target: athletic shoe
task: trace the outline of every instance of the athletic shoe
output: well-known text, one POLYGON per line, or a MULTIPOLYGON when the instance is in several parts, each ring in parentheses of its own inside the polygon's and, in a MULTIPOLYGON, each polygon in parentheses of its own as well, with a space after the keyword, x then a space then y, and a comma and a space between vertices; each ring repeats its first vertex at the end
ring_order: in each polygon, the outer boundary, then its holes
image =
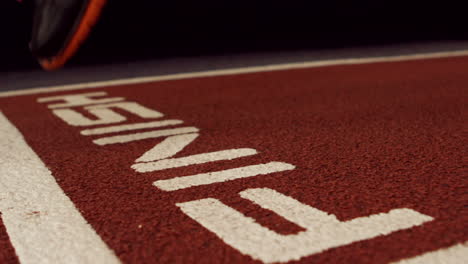
POLYGON ((35 4, 32 35, 30 45, 31 52, 36 56, 42 67, 47 70, 54 70, 63 66, 75 53, 81 44, 87 37, 99 17, 106 0, 34 0, 35 4))

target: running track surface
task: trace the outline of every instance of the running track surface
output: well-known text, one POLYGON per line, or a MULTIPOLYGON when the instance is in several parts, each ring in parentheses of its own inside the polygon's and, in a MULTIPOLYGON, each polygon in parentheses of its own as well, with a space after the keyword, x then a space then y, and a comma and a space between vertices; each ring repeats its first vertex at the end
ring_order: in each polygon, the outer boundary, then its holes
POLYGON ((58 91, 0 98, 0 263, 295 263, 461 263, 468 258, 466 143, 466 109, 468 81, 468 56, 449 57, 281 70, 96 87, 84 90, 58 91))

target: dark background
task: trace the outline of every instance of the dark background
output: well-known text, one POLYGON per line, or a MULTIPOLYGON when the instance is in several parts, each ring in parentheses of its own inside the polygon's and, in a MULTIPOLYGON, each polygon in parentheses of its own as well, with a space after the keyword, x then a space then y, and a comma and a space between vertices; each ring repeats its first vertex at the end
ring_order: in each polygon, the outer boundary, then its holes
MULTIPOLYGON (((278 51, 371 46, 430 41, 468 40, 468 11, 460 1, 399 1, 336 0, 322 1, 284 1, 226 0, 188 1, 176 0, 168 1, 146 0, 110 0, 101 20, 75 58, 69 63, 68 67, 129 62, 161 58, 278 51)), ((1 38, 0 55, 0 71, 13 71, 39 68, 27 50, 31 24, 31 11, 28 5, 21 5, 12 0, 0 0, 0 21, 1 38)))

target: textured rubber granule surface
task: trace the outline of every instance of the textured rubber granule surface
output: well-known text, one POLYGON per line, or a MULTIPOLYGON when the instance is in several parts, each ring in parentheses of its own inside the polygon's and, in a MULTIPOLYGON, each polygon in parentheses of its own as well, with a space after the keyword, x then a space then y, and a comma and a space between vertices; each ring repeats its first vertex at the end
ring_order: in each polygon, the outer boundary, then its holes
MULTIPOLYGON (((261 259, 236 248, 237 244, 223 237, 182 211, 181 204, 211 198, 253 219, 259 224, 281 235, 296 235, 308 228, 290 221, 271 210, 263 208, 238 194, 248 189, 265 188, 332 215, 342 222, 404 208, 431 219, 381 235, 326 248, 290 261, 301 263, 387 263, 460 244, 468 240, 466 205, 467 174, 463 167, 466 162, 466 95, 468 84, 468 57, 450 58, 301 69, 167 81, 6 98, 0 99, 0 110, 24 136, 26 141, 51 171, 60 186, 86 220, 123 263, 261 263, 261 259), (166 137, 152 138, 124 143, 98 145, 92 141, 102 137, 192 126, 199 129, 199 136, 173 157, 181 157, 224 150, 246 148, 255 149, 259 154, 244 157, 139 173, 134 165, 139 157, 166 137), (164 114, 161 118, 145 118, 120 108, 112 108, 127 120, 100 126, 71 126, 58 117, 48 106, 64 101, 38 102, 38 98, 94 92, 103 91, 108 94, 93 99, 124 97, 124 102, 133 102, 164 114), (267 174, 167 191, 152 185, 155 181, 270 162, 289 163, 296 168, 267 174), (184 124, 90 136, 80 134, 84 129, 169 119, 183 120, 184 124)), ((83 105, 69 108, 91 119, 96 119, 83 105)), ((1 247, 0 260, 12 260, 12 249, 1 247)), ((0 229, 0 244, 8 239, 0 229)), ((367 229, 380 228, 379 223, 367 229)))

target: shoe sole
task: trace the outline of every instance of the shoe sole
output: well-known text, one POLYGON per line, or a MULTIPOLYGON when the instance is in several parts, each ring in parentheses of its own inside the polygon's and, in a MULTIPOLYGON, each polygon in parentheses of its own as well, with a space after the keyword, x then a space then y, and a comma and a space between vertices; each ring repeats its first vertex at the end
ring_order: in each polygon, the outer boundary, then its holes
POLYGON ((89 0, 87 4, 84 8, 85 9, 76 25, 72 35, 68 39, 65 46, 62 49, 57 55, 50 58, 42 58, 38 61, 45 70, 55 70, 61 68, 77 51, 81 45, 87 38, 90 33, 92 28, 97 22, 100 16, 102 10, 107 1, 108 0, 89 0))

